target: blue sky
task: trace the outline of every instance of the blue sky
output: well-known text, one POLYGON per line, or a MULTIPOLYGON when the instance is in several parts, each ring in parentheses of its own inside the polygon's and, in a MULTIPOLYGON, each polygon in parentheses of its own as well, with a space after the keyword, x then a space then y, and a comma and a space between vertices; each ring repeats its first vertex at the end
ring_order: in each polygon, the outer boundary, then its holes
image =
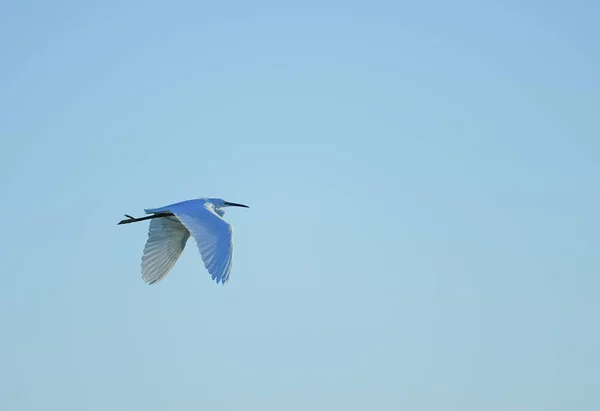
POLYGON ((332 410, 599 410, 600 333, 597 324, 599 279, 600 71, 600 6, 594 1, 324 2, 116 2, 37 1, 5 2, 0 5, 0 174, 2 286, 0 290, 0 408, 8 410, 332 410), (212 283, 191 242, 168 277, 152 287, 141 281, 140 260, 148 224, 115 225, 123 216, 194 197, 220 197, 252 207, 228 210, 225 218, 235 226, 235 257, 229 285, 212 283))

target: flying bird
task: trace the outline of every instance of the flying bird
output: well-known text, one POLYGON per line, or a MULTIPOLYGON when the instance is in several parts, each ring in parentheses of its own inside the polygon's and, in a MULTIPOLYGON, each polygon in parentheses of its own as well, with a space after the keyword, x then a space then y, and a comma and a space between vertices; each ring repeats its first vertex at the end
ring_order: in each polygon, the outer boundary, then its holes
POLYGON ((155 284, 164 278, 172 268, 181 254, 190 236, 194 238, 205 266, 214 281, 224 284, 228 282, 232 265, 233 255, 233 227, 222 218, 225 212, 223 208, 232 206, 250 208, 246 205, 228 202, 218 198, 200 198, 180 202, 158 208, 144 210, 148 216, 136 218, 126 214, 127 219, 120 221, 118 225, 150 220, 148 238, 143 251, 141 266, 142 278, 146 283, 155 284))

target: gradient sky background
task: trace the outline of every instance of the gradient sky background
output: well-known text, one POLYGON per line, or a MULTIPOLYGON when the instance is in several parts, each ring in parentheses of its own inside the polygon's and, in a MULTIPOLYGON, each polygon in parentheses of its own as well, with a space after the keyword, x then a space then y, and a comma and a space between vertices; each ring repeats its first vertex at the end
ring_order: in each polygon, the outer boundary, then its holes
POLYGON ((0 288, 0 410, 42 410, 338 410, 583 411, 600 409, 600 301, 600 187, 600 5, 597 1, 321 2, 213 2, 5 1, 0 6, 0 189, 2 284, 0 288), (227 210, 226 219, 236 227, 235 256, 230 283, 224 287, 212 282, 191 242, 170 274, 155 287, 141 281, 140 260, 149 224, 116 226, 124 213, 141 215, 144 209, 204 195, 248 204, 252 208, 227 210))

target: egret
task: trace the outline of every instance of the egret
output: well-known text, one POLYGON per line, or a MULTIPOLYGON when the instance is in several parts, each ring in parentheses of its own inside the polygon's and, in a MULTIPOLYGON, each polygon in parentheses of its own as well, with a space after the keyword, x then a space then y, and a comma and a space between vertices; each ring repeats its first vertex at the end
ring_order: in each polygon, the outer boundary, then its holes
POLYGON ((126 214, 127 219, 120 221, 119 225, 147 220, 151 220, 149 225, 148 238, 143 251, 141 264, 142 280, 151 285, 156 283, 163 279, 173 267, 183 250, 191 234, 195 240, 205 267, 215 282, 224 284, 228 282, 233 260, 233 227, 222 218, 225 212, 223 208, 232 206, 250 208, 245 205, 226 201, 218 198, 200 198, 180 202, 158 208, 143 209, 148 216, 136 218, 126 214))

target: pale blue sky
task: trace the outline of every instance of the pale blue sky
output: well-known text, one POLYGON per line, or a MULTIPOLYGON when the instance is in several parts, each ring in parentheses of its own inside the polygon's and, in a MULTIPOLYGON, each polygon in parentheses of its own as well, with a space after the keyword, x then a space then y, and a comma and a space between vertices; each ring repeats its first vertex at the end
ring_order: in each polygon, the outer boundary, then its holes
POLYGON ((0 190, 2 282, 0 289, 0 410, 40 410, 263 410, 589 411, 600 409, 599 255, 600 97, 600 5, 597 1, 319 2, 126 2, 6 1, 0 4, 0 190), (227 210, 226 218, 236 227, 235 256, 230 283, 224 287, 211 282, 192 243, 164 281, 150 287, 141 280, 140 261, 148 224, 116 226, 124 213, 140 215, 144 209, 205 195, 245 203, 252 208, 227 210))

